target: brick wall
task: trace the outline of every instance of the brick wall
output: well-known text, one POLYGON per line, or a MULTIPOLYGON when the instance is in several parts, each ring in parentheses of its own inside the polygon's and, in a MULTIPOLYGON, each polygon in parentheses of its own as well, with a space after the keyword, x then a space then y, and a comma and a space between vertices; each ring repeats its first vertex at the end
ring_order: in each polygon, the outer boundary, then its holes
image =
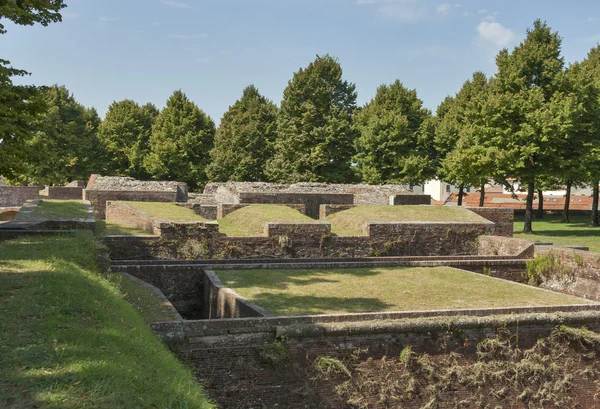
POLYGON ((158 234, 160 233, 155 225, 155 220, 143 211, 141 211, 134 207, 128 205, 127 203, 118 201, 107 201, 105 214, 106 220, 145 231, 151 234, 158 234))
POLYGON ((495 235, 499 236, 512 237, 514 228, 514 209, 500 208, 474 207, 469 207, 467 209, 496 224, 495 235))
POLYGON ((514 238, 510 238, 501 236, 480 236, 478 240, 478 255, 507 256, 514 256, 515 258, 526 259, 533 258, 535 251, 535 247, 533 242, 526 240, 514 238))
POLYGON ((34 187, 12 186, 0 186, 0 207, 6 207, 21 206, 28 200, 42 199, 43 197, 39 193, 44 187, 34 187))
POLYGON ((237 195, 237 202, 232 203, 237 204, 304 204, 306 211, 306 215, 315 219, 319 219, 319 208, 321 204, 354 204, 354 196, 350 194, 307 193, 246 193, 242 192, 237 195))
POLYGON ((231 289, 224 286, 218 277, 212 270, 206 269, 203 275, 204 280, 203 285, 203 311, 202 309, 203 318, 214 319, 237 318, 260 317, 271 315, 266 310, 241 296, 231 289))
MULTIPOLYGON (((229 214, 235 211, 245 207, 250 206, 250 204, 228 204, 224 203, 217 206, 217 214, 216 219, 221 219, 225 217, 229 214)), ((284 205, 299 211, 299 212, 306 215, 306 206, 303 204, 286 204, 284 205)))
POLYGON ((393 195, 389 197, 389 205, 431 205, 431 195, 407 194, 400 194, 398 195, 393 195))
POLYGON ((89 200, 92 204, 96 218, 102 220, 104 220, 106 216, 106 201, 130 201, 153 202, 176 202, 177 196, 177 192, 139 191, 112 191, 90 190, 86 189, 84 192, 84 200, 89 200))
POLYGON ((198 203, 192 203, 189 202, 185 203, 179 203, 180 206, 186 207, 190 209, 195 213, 200 216, 206 219, 211 220, 216 220, 217 218, 218 210, 217 205, 204 204, 198 203))
POLYGON ((56 200, 83 200, 83 188, 77 187, 59 187, 47 186, 44 190, 47 199, 56 200))
MULTIPOLYGON (((413 353, 427 353, 434 357, 454 352, 463 355, 465 359, 474 357, 477 344, 483 339, 495 336, 498 330, 511 333, 518 342, 518 347, 524 350, 536 344, 538 339, 548 336, 554 327, 561 325, 586 326, 593 331, 600 331, 600 313, 596 307, 557 309, 519 309, 493 312, 482 310, 426 317, 407 316, 402 318, 400 314, 363 314, 363 318, 345 316, 281 317, 247 318, 243 320, 210 320, 150 324, 158 336, 169 343, 176 343, 180 357, 191 365, 199 379, 205 380, 208 391, 221 407, 283 407, 290 409, 312 407, 341 409, 347 407, 335 392, 333 385, 326 380, 315 380, 314 363, 318 356, 330 356, 346 361, 352 356, 358 356, 352 363, 357 366, 366 363, 371 359, 379 360, 385 357, 395 361, 405 347, 411 346, 413 353), (283 337, 287 350, 283 362, 278 365, 271 364, 263 358, 262 351, 276 340, 276 336, 283 337)), ((597 388, 592 380, 588 385, 582 380, 573 378, 573 394, 584 407, 594 407, 593 397, 597 388)), ((420 408, 422 403, 403 403, 401 407, 420 408)), ((523 407, 519 402, 505 402, 513 407, 523 407)), ((371 407, 399 407, 379 403, 371 407)))

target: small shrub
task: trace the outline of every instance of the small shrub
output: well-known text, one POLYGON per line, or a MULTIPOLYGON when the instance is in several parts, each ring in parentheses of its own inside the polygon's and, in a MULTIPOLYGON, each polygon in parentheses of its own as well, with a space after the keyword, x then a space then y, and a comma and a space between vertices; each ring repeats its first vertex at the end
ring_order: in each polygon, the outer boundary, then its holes
POLYGON ((319 374, 325 378, 328 378, 332 375, 344 375, 351 378, 351 373, 344 363, 338 359, 330 357, 324 356, 319 356, 315 361, 315 368, 319 374))
POLYGON ((266 365, 273 367, 279 367, 285 365, 289 361, 290 357, 290 348, 288 343, 283 340, 279 340, 272 343, 266 344, 258 348, 259 358, 260 362, 266 365))
POLYGON ((409 365, 413 356, 412 347, 410 346, 406 346, 408 347, 403 348, 399 356, 399 360, 407 367, 409 367, 409 365))
POLYGON ((492 276, 492 272, 491 268, 487 267, 483 267, 483 274, 490 277, 492 276))
POLYGON ((552 253, 549 253, 545 255, 537 255, 535 259, 527 261, 527 280, 530 285, 538 286, 548 279, 555 278, 564 278, 572 275, 572 270, 569 266, 562 264, 561 260, 552 253))

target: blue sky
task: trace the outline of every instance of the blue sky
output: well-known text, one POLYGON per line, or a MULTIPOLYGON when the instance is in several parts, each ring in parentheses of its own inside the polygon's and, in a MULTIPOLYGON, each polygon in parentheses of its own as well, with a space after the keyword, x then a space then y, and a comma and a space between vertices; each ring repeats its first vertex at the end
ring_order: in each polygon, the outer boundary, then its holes
POLYGON ((339 58, 346 79, 357 84, 359 105, 370 101, 379 85, 400 79, 406 86, 416 89, 425 106, 434 110, 447 94, 455 94, 474 71, 495 72, 494 58, 500 48, 517 45, 537 17, 543 19, 563 37, 563 54, 568 63, 583 59, 591 47, 600 42, 600 1, 508 1, 342 0, 67 0, 68 7, 63 11, 63 22, 44 27, 19 27, 7 23, 8 34, 0 37, 0 58, 9 59, 13 66, 33 72, 21 82, 38 84, 64 84, 83 105, 96 107, 102 117, 111 101, 129 98, 141 103, 152 102, 160 108, 175 89, 181 89, 218 124, 222 115, 240 96, 244 86, 255 84, 264 95, 279 104, 284 89, 294 72, 310 63, 316 55, 328 53, 339 58))

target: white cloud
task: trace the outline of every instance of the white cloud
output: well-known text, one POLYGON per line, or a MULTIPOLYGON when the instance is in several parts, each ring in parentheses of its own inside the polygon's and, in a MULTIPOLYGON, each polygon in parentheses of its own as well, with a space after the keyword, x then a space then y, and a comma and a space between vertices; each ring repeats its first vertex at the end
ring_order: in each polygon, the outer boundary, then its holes
POLYGON ((174 8, 178 8, 191 9, 192 7, 188 4, 184 2, 176 0, 159 0, 163 5, 174 8))
POLYGON ((200 33, 196 34, 177 34, 169 35, 169 38, 174 39, 186 40, 193 39, 204 39, 209 37, 210 36, 206 33, 200 33))
POLYGON ((516 37, 515 33, 510 29, 503 26, 499 23, 495 21, 482 21, 477 27, 478 39, 491 43, 499 47, 506 47, 514 41, 516 37))
POLYGON ((462 4, 456 3, 458 4, 456 4, 444 3, 440 4, 436 7, 436 12, 440 14, 445 15, 453 9, 456 8, 462 8, 463 6, 462 4))

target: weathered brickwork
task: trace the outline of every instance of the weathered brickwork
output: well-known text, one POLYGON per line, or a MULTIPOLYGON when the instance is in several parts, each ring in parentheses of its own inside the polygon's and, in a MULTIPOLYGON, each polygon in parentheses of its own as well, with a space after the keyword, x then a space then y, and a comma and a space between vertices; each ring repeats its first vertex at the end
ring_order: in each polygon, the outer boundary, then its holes
POLYGON ((178 205, 186 207, 190 209, 195 213, 200 216, 208 220, 213 220, 217 219, 218 211, 218 206, 216 205, 205 204, 189 202, 185 203, 178 203, 178 205))
POLYGON ((27 200, 34 200, 44 198, 40 195, 40 191, 45 187, 41 186, 33 187, 11 186, 0 186, 0 207, 7 207, 20 206, 24 204, 27 200))
POLYGON ((62 187, 46 186, 42 194, 48 199, 55 200, 83 200, 83 189, 79 187, 62 187))
POLYGON ((106 217, 106 201, 130 201, 153 202, 171 202, 175 203, 177 200, 177 192, 175 191, 170 192, 148 191, 112 191, 90 190, 84 190, 84 200, 87 200, 91 202, 94 209, 94 213, 97 219, 104 220, 106 217))
POLYGON ((478 240, 478 255, 503 256, 514 256, 515 258, 526 259, 533 258, 535 251, 534 243, 530 241, 521 239, 504 237, 499 235, 489 236, 480 236, 478 240))
POLYGON ((431 205, 431 195, 404 194, 400 194, 398 195, 393 195, 389 197, 389 205, 397 206, 398 205, 431 205))
POLYGON ((474 207, 469 207, 467 209, 496 224, 496 228, 495 235, 499 236, 512 237, 514 228, 514 209, 498 208, 474 207))

